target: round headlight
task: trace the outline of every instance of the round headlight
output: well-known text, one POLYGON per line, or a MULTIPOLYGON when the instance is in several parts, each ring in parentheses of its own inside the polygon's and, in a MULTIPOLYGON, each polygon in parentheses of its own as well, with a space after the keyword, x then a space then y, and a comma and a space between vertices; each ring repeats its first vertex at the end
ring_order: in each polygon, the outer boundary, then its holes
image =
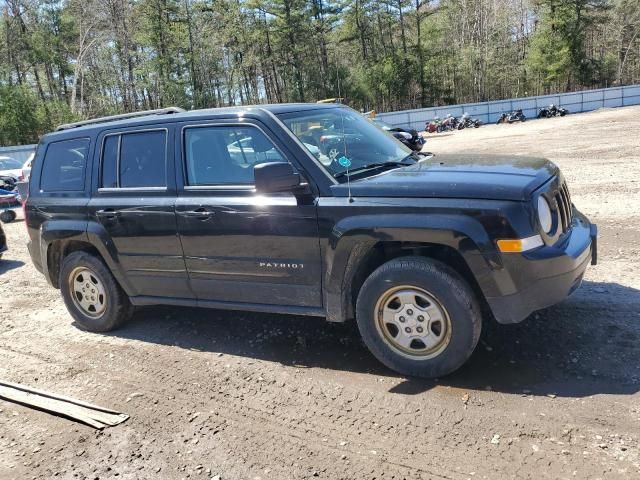
POLYGON ((544 197, 540 196, 538 198, 537 207, 539 222, 542 229, 545 233, 549 233, 551 231, 553 222, 551 210, 549 204, 544 197))

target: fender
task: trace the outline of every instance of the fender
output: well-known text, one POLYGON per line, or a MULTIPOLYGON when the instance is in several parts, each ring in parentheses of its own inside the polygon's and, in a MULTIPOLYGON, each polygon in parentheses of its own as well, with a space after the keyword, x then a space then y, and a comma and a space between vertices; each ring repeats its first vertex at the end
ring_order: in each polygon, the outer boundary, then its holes
POLYGON ((353 315, 351 285, 358 267, 377 242, 411 242, 444 246, 450 247, 460 253, 480 285, 485 296, 493 291, 491 272, 502 268, 502 260, 482 224, 473 217, 453 214, 389 214, 387 215, 363 215, 344 218, 333 227, 328 239, 325 257, 327 267, 324 280, 325 303, 328 321, 343 321, 353 315))
POLYGON ((102 225, 96 222, 87 222, 87 230, 86 232, 88 240, 98 251, 121 287, 129 297, 137 295, 136 291, 129 282, 120 262, 117 250, 108 233, 102 225))
POLYGON ((49 220, 42 223, 40 227, 39 241, 39 251, 43 273, 47 281, 51 286, 56 285, 57 279, 52 279, 49 261, 49 250, 53 242, 61 240, 73 240, 87 242, 86 228, 87 224, 87 220, 79 220, 49 220))
POLYGON ((51 285, 56 285, 55 280, 51 276, 51 270, 48 262, 49 250, 54 242, 59 240, 85 242, 96 248, 114 276, 127 295, 136 295, 127 279, 118 260, 118 254, 105 229, 99 224, 85 220, 49 220, 40 226, 40 253, 45 277, 51 285))

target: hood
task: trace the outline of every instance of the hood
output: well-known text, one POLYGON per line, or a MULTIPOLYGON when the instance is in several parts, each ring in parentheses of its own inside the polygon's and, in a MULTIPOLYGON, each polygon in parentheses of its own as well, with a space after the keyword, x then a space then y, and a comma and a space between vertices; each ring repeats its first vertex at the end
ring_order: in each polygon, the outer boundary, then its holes
MULTIPOLYGON (((350 182, 353 197, 409 197, 432 198, 455 198, 524 201, 528 200, 533 192, 551 178, 558 173, 558 167, 547 159, 515 156, 479 155, 460 155, 444 154, 431 157, 414 164, 350 182)), ((348 196, 348 188, 346 182, 332 187, 336 196, 348 196)))

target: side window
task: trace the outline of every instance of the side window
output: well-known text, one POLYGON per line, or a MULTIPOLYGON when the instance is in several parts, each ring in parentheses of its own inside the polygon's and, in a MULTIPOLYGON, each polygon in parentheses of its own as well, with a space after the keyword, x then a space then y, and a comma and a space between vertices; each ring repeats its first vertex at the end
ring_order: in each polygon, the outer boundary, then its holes
POLYGON ((193 186, 204 185, 252 185, 254 181, 253 166, 267 162, 287 162, 271 142, 257 127, 244 127, 216 126, 214 127, 197 127, 187 128, 184 132, 184 149, 186 160, 186 167, 188 184, 193 186))
POLYGON ((44 158, 40 186, 41 190, 48 192, 65 191, 84 191, 84 186, 86 163, 86 158, 90 143, 89 139, 84 138, 55 142, 48 145, 44 158))
POLYGON ((118 184, 117 166, 118 150, 120 142, 120 135, 115 135, 106 137, 104 143, 102 161, 102 181, 101 186, 107 188, 116 188, 118 184))
POLYGON ((103 146, 102 161, 102 176, 101 186, 105 188, 133 188, 166 187, 166 131, 153 131, 126 133, 115 135, 111 135, 105 138, 103 146))

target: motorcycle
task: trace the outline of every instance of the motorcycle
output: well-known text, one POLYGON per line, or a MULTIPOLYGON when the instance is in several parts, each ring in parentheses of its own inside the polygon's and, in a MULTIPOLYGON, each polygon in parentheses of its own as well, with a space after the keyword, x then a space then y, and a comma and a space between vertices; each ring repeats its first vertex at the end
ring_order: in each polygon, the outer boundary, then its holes
POLYGON ((449 131, 457 129, 459 122, 457 118, 449 114, 442 122, 441 125, 441 130, 439 131, 449 131))
POLYGON ((557 116, 564 116, 570 112, 562 107, 556 107, 553 103, 547 107, 542 108, 538 114, 537 118, 549 118, 557 116))
POLYGON ((496 124, 507 123, 511 124, 518 121, 522 122, 526 122, 526 117, 523 112, 522 109, 518 109, 509 113, 502 113, 498 120, 497 120, 496 124))
POLYGON ((425 128, 426 133, 440 133, 445 131, 449 131, 457 129, 458 125, 458 119, 452 116, 453 115, 449 115, 442 121, 438 116, 431 121, 426 123, 425 128))
POLYGON ((436 118, 431 121, 427 122, 425 125, 425 131, 428 133, 437 133, 441 131, 441 123, 440 119, 436 117, 436 118))
POLYGON ((471 118, 466 112, 461 118, 456 129, 461 130, 465 128, 479 128, 482 124, 480 120, 471 118))

